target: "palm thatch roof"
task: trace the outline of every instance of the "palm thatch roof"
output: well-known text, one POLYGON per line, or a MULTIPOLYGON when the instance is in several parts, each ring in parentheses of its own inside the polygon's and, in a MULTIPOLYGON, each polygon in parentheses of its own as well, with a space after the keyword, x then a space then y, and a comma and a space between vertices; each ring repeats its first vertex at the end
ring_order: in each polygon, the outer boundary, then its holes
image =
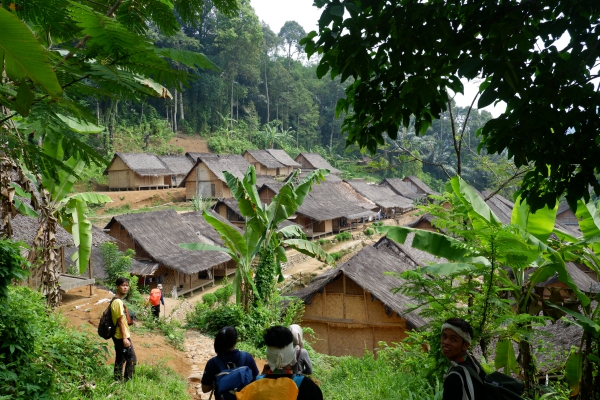
POLYGON ((234 213, 241 218, 245 218, 244 217, 239 208, 238 201, 234 198, 227 198, 223 199, 219 199, 212 208, 217 209, 220 204, 224 204, 227 207, 234 213))
POLYGON ((119 157, 127 166, 129 168, 140 176, 153 176, 172 175, 171 171, 156 155, 148 153, 128 153, 116 152, 108 168, 104 171, 104 175, 108 174, 108 170, 111 164, 119 157))
POLYGON ((570 208, 567 202, 565 201, 563 201, 559 203, 559 205, 557 213, 559 215, 565 212, 570 210, 570 208))
POLYGON ((247 170, 251 165, 242 155, 234 154, 220 154, 219 158, 227 160, 230 164, 234 166, 244 175, 247 170))
POLYGON ((301 153, 295 158, 296 162, 301 156, 305 158, 313 169, 325 169, 329 170, 331 174, 340 174, 342 171, 334 167, 318 153, 301 153))
MULTIPOLYGON (((38 219, 18 214, 10 220, 11 222, 13 233, 12 239, 16 241, 22 241, 29 246, 32 246, 40 226, 38 219)), ((72 235, 65 230, 62 226, 57 225, 57 230, 55 235, 57 248, 74 246, 72 235)))
POLYGON ((193 166, 194 164, 188 157, 182 156, 177 156, 174 155, 170 156, 158 156, 161 162, 166 165, 171 172, 176 175, 187 175, 193 166))
POLYGON ((380 185, 387 185, 394 191, 398 194, 409 199, 416 200, 421 198, 425 195, 414 192, 410 187, 408 183, 399 178, 386 178, 380 185))
MULTIPOLYGON (((330 174, 326 175, 325 180, 326 182, 333 183, 339 183, 344 181, 338 176, 330 173, 330 174)), ((310 174, 314 170, 302 170, 296 177, 296 184, 300 182, 310 174)), ((291 172, 284 180, 284 182, 288 182, 291 178, 295 172, 291 172)))
POLYGON ((106 228, 110 228, 115 223, 120 224, 122 228, 128 232, 134 242, 139 246, 150 256, 152 260, 160 263, 167 267, 186 274, 192 274, 229 261, 230 257, 224 253, 215 251, 203 251, 202 253, 181 248, 178 244, 185 243, 194 243, 199 241, 199 237, 186 220, 173 210, 160 211, 134 214, 126 214, 113 217, 106 228))
POLYGON ((318 185, 313 185, 312 190, 306 197, 303 204, 299 208, 297 212, 318 221, 323 221, 331 219, 340 218, 355 219, 368 218, 377 214, 370 207, 366 208, 355 198, 349 195, 345 192, 336 188, 340 185, 325 181, 318 185))
POLYGON ((195 165, 191 169, 187 175, 182 180, 180 186, 185 186, 185 182, 193 176, 198 165, 203 164, 222 182, 227 183, 223 172, 226 171, 230 173, 239 179, 243 179, 244 171, 239 170, 236 163, 232 162, 228 158, 214 157, 210 157, 208 158, 198 158, 195 165))
MULTIPOLYGON (((373 245, 365 247, 346 262, 337 268, 318 277, 306 287, 287 296, 300 298, 309 304, 316 293, 322 292, 324 287, 342 273, 371 294, 372 298, 380 300, 384 305, 397 313, 405 319, 409 328, 417 328, 426 324, 426 320, 415 311, 407 312, 414 304, 413 300, 401 293, 393 294, 391 290, 402 286, 403 280, 391 275, 387 275, 386 272, 394 272, 399 273, 429 264, 432 260, 431 256, 416 252, 406 245, 401 245, 384 237, 373 245)), ((412 237, 408 237, 406 243, 412 243, 412 237)))
POLYGON ((285 151, 286 150, 274 149, 266 149, 266 151, 278 161, 282 164, 289 167, 300 167, 300 164, 292 159, 285 151))
POLYGON ((439 193, 435 191, 430 188, 416 176, 408 176, 404 178, 405 182, 406 182, 407 178, 409 180, 424 192, 428 195, 438 195, 439 193))
POLYGON ((153 275, 158 269, 160 265, 159 263, 151 260, 134 259, 132 262, 132 265, 129 272, 134 275, 145 276, 149 276, 153 275))
POLYGON ((268 152, 265 150, 246 150, 245 154, 246 153, 250 154, 257 162, 266 167, 270 169, 273 169, 285 167, 285 165, 280 162, 268 152))
POLYGON ((191 160, 194 165, 198 160, 198 159, 211 158, 215 158, 219 157, 219 155, 214 153, 192 152, 187 152, 185 155, 191 160))
MULTIPOLYGON (((180 214, 184 220, 194 231, 199 237, 201 242, 222 246, 224 243, 220 235, 204 218, 201 211, 194 211, 180 214)), ((232 224, 213 210, 207 210, 208 213, 225 224, 229 225, 233 229, 237 230, 241 234, 243 234, 243 230, 232 224)))
POLYGON ((267 175, 256 175, 256 186, 257 188, 261 188, 264 184, 272 184, 281 185, 282 183, 276 180, 271 176, 267 175))
POLYGON ((354 179, 350 180, 345 180, 353 189, 379 206, 383 208, 398 208, 402 212, 408 212, 414 208, 413 200, 410 199, 397 194, 390 188, 386 186, 372 185, 361 179, 354 179))

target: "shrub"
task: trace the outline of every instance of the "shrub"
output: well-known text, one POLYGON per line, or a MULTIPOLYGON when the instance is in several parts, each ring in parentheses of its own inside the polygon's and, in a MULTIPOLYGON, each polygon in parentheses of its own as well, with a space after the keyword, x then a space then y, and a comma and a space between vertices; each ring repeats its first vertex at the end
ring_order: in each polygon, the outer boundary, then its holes
POLYGON ((325 244, 325 240, 323 239, 319 239, 319 241, 318 241, 320 245, 324 245, 325 244))
POLYGON ((369 228, 367 228, 364 230, 364 234, 369 237, 370 237, 374 234, 374 230, 369 228))
POLYGON ((202 298, 203 302, 209 307, 211 307, 216 303, 217 299, 216 295, 212 293, 209 293, 202 296, 202 298))
POLYGON ((101 252, 103 261, 105 265, 105 269, 108 276, 108 282, 113 286, 117 278, 121 277, 125 277, 129 278, 129 271, 130 271, 135 253, 131 248, 124 252, 119 251, 117 245, 111 242, 106 242, 101 245, 101 252))
POLYGON ((343 241, 350 240, 352 237, 350 233, 351 232, 346 231, 344 232, 342 232, 334 236, 335 239, 339 241, 343 241))
POLYGON ((227 304, 232 295, 233 295, 234 289, 232 284, 227 284, 226 286, 222 287, 215 291, 214 295, 215 295, 217 301, 222 304, 227 304))
POLYGON ((329 254, 334 261, 339 261, 337 260, 341 259, 342 255, 340 252, 334 252, 329 254))

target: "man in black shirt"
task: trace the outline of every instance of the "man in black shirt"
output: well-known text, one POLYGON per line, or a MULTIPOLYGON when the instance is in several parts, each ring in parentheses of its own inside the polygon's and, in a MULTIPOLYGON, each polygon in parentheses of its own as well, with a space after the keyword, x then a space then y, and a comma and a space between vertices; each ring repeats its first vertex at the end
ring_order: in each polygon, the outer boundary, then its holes
POLYGON ((482 381, 485 377, 485 373, 479 363, 468 354, 468 348, 470 347, 473 330, 468 322, 459 318, 452 318, 445 321, 442 327, 442 334, 441 338, 442 354, 449 359, 453 367, 451 368, 444 381, 444 389, 443 400, 482 400, 484 393, 483 385, 476 380, 471 378, 465 367, 474 371, 480 376, 482 381), (469 387, 468 381, 472 381, 472 386, 469 387))

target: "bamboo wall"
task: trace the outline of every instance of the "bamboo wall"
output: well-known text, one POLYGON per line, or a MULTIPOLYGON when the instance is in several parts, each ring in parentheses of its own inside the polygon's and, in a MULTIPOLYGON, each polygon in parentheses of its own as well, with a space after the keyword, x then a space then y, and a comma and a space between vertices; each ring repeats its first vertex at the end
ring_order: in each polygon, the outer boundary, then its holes
POLYGON ((109 190, 118 189, 137 189, 141 186, 161 186, 165 185, 165 176, 162 175, 158 176, 141 176, 130 169, 121 159, 116 157, 107 170, 109 181, 109 190))
POLYGON ((260 190, 259 196, 262 203, 269 205, 276 194, 274 191, 269 188, 266 188, 261 191, 260 190))
POLYGON ((190 200, 198 194, 204 198, 232 198, 231 191, 224 182, 222 182, 205 164, 201 163, 194 167, 194 170, 189 175, 185 183, 186 191, 186 200, 190 200))
POLYGON ((274 168, 268 168, 255 159, 250 153, 246 152, 243 155, 244 159, 254 166, 257 175, 262 175, 277 176, 278 170, 274 168))
POLYGON ((302 155, 300 155, 294 160, 300 164, 302 169, 314 169, 314 165, 313 167, 308 160, 302 155))
POLYGON ((317 293, 306 307, 303 319, 303 324, 312 328, 316 335, 307 338, 316 351, 326 354, 338 356, 347 355, 362 356, 366 349, 372 351, 380 341, 390 344, 401 340, 405 337, 406 321, 394 312, 387 313, 385 305, 381 301, 372 299, 371 294, 342 273, 333 281, 324 287, 323 293, 317 293))

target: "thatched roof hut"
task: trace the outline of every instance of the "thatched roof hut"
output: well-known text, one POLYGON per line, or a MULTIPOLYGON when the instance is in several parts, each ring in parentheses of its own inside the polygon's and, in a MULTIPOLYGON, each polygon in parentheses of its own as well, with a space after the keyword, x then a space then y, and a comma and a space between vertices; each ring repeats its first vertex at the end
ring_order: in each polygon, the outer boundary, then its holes
MULTIPOLYGON (((365 348, 373 350, 379 341, 396 342, 405 337, 405 330, 423 326, 427 322, 415 311, 407 311, 414 304, 411 299, 399 293, 393 295, 392 290, 401 286, 403 281, 395 276, 385 274, 390 271, 399 273, 425 265, 431 260, 431 256, 394 242, 384 237, 375 244, 364 248, 339 267, 316 278, 307 287, 286 296, 301 298, 306 304, 303 324, 312 328, 320 340, 311 342, 317 351, 332 355, 362 355, 365 348)), ((406 242, 413 241, 411 236, 406 242)))
POLYGON ((194 164, 199 160, 197 159, 211 158, 215 158, 219 157, 219 155, 214 153, 194 152, 188 152, 184 155, 189 158, 192 162, 194 164))
POLYGON ((111 162, 104 172, 109 178, 109 190, 122 190, 150 188, 157 188, 170 187, 165 182, 165 177, 171 177, 172 172, 156 155, 148 153, 126 153, 116 152, 111 162))
POLYGON ((171 172, 170 180, 166 178, 166 181, 170 186, 175 187, 179 186, 185 177, 190 171, 194 164, 189 158, 185 156, 180 156, 172 155, 170 156, 158 156, 161 162, 166 165, 171 172))
POLYGON ((331 174, 341 174, 342 171, 334 167, 318 153, 307 153, 303 152, 298 155, 294 160, 300 164, 302 169, 325 169, 329 170, 331 174))
POLYGON ((256 173, 262 175, 268 175, 272 176, 285 175, 289 174, 293 169, 293 167, 289 167, 278 160, 266 150, 246 150, 243 155, 246 160, 255 167, 256 173))
POLYGON ((232 196, 231 192, 226 182, 223 172, 226 171, 238 178, 242 180, 245 172, 239 169, 242 165, 241 160, 236 157, 230 157, 226 155, 221 157, 198 158, 196 163, 182 181, 181 186, 186 187, 186 199, 189 200, 199 195, 205 198, 228 198, 232 196))
POLYGON ((185 243, 194 243, 199 241, 199 236, 193 228, 194 224, 188 223, 183 217, 173 210, 121 215, 113 217, 106 227, 110 235, 116 238, 121 252, 130 247, 135 250, 137 259, 157 262, 161 265, 154 273, 155 277, 159 276, 163 279, 155 281, 164 284, 165 291, 169 291, 174 287, 178 287, 184 291, 180 294, 202 288, 205 285, 214 283, 213 276, 215 267, 223 268, 231 259, 227 254, 216 251, 203 251, 202 253, 181 248, 178 244, 185 243))
POLYGON ((414 205, 413 200, 397 194, 393 190, 386 186, 382 186, 373 184, 369 184, 365 181, 361 179, 344 180, 344 181, 359 193, 373 202, 382 209, 388 216, 393 218, 394 215, 403 214, 414 209, 414 205))
POLYGON ((409 183, 405 182, 399 178, 387 178, 382 181, 381 186, 387 186, 393 190, 393 191, 402 196, 408 198, 412 200, 417 200, 423 198, 424 194, 417 193, 411 188, 409 183))
POLYGON ((288 167, 299 168, 302 166, 297 162, 292 159, 285 151, 286 150, 274 149, 266 149, 266 151, 278 161, 282 164, 288 167))

